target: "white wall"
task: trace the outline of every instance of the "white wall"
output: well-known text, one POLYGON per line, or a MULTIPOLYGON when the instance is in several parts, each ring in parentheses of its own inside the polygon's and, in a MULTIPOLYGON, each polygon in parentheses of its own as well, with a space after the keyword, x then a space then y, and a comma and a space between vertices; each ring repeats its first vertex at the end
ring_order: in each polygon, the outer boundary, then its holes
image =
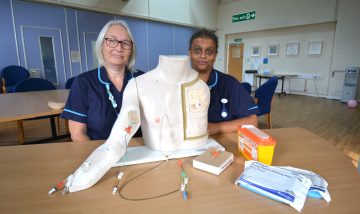
MULTIPOLYGON (((344 71, 348 67, 360 67, 360 0, 340 0, 338 12, 333 54, 331 69, 332 74, 330 77, 328 92, 328 97, 336 99, 341 96, 342 88, 344 80, 345 75, 341 72, 332 72, 335 71, 344 71)), ((360 98, 360 87, 358 87, 358 98, 360 98)))
POLYGON ((242 38, 244 45, 244 61, 243 69, 256 69, 260 71, 268 69, 276 73, 295 74, 305 74, 309 76, 317 75, 316 80, 307 80, 306 85, 304 79, 298 80, 285 81, 284 88, 287 92, 317 96, 326 96, 327 90, 333 45, 334 32, 335 26, 333 22, 327 23, 317 24, 295 27, 277 28, 275 29, 227 35, 226 40, 229 44, 237 38, 242 38), (320 55, 308 55, 308 43, 311 41, 322 41, 322 51, 320 55), (287 43, 299 43, 299 48, 298 55, 294 56, 286 56, 286 50, 287 43), (268 44, 279 44, 279 54, 276 56, 268 56, 268 44), (251 48, 256 45, 260 45, 261 49, 261 53, 259 57, 250 56, 251 48), (268 58, 268 64, 263 64, 263 58, 268 58))
MULTIPOLYGON (((319 0, 315 1, 311 0, 270 0, 266 1, 258 0, 243 0, 239 1, 231 0, 228 1, 224 0, 218 7, 217 35, 219 36, 219 50, 215 68, 226 72, 226 49, 228 41, 234 41, 232 35, 238 34, 237 36, 246 32, 252 32, 251 36, 258 35, 259 40, 270 42, 272 32, 279 35, 274 40, 288 41, 295 37, 300 38, 306 34, 313 37, 307 27, 316 26, 323 26, 317 24, 332 23, 336 24, 332 37, 330 31, 323 32, 325 37, 320 40, 326 41, 323 54, 320 59, 310 59, 305 63, 296 62, 294 65, 290 65, 289 58, 279 62, 276 66, 289 69, 293 66, 300 71, 308 72, 311 70, 323 73, 325 78, 321 81, 318 79, 321 95, 330 98, 340 99, 344 77, 344 73, 339 72, 335 72, 334 77, 332 71, 343 70, 349 66, 360 66, 360 0, 319 0), (256 19, 243 22, 232 23, 231 19, 233 15, 251 11, 256 11, 256 19), (291 35, 294 26, 298 26, 302 32, 295 30, 291 35), (285 33, 283 36, 277 33, 285 33), (316 65, 322 65, 321 69, 316 65), (333 38, 333 44, 330 43, 333 38)), ((310 87, 308 88, 306 93, 314 94, 310 87)), ((250 34, 247 34, 247 40, 250 34)))
POLYGON ((335 6, 336 0, 261 0, 243 0, 239 1, 232 1, 228 3, 219 4, 218 9, 218 18, 217 25, 225 34, 241 32, 245 32, 269 29, 303 25, 326 22, 333 21, 334 17, 335 6), (232 15, 243 13, 256 10, 256 16, 255 20, 233 23, 232 22, 232 15))
POLYGON ((216 28, 217 6, 217 0, 142 0, 124 0, 126 1, 118 0, 32 0, 30 1, 48 3, 96 11, 109 13, 118 15, 122 15, 146 19, 172 23, 182 25, 196 27, 204 27, 215 30, 216 28))
POLYGON ((262 30, 295 26, 327 22, 334 20, 334 16, 336 5, 336 0, 319 0, 315 1, 311 0, 269 0, 265 1, 261 0, 242 0, 240 1, 226 1, 218 6, 218 14, 217 25, 218 29, 217 34, 219 38, 219 47, 218 56, 215 67, 226 72, 226 62, 225 58, 226 54, 225 49, 225 35, 229 34, 262 30), (256 10, 256 17, 254 20, 232 23, 232 15, 243 13, 256 10))

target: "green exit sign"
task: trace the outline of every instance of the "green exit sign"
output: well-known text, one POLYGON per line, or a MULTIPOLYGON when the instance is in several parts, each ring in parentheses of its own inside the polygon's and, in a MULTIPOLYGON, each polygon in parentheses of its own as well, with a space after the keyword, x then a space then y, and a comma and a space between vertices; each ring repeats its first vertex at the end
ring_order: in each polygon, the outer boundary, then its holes
POLYGON ((239 43, 243 42, 242 41, 242 38, 236 38, 235 37, 234 42, 239 43))
POLYGON ((252 11, 250 12, 238 14, 232 16, 232 23, 245 21, 255 19, 256 15, 256 11, 252 11))

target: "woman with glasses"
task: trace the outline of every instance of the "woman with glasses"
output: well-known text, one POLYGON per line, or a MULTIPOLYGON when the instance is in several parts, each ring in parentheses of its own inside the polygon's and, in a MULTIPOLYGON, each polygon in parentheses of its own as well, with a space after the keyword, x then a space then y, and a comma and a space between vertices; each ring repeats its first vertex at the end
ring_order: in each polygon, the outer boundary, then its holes
POLYGON ((121 20, 112 20, 105 25, 100 32, 96 42, 96 54, 98 58, 99 67, 81 74, 75 78, 70 91, 68 99, 61 117, 69 120, 69 130, 73 141, 80 141, 106 139, 108 138, 114 123, 120 111, 122 104, 123 92, 129 80, 143 73, 134 69, 136 50, 132 34, 126 23, 121 20))

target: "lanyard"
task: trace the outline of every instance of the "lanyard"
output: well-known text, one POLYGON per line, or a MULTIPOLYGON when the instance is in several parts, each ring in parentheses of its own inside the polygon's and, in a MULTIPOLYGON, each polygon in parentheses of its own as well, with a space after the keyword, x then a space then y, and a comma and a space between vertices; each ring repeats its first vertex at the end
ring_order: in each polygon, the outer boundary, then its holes
POLYGON ((215 80, 213 84, 209 85, 208 86, 210 90, 217 84, 218 80, 218 74, 215 70, 215 80))
POLYGON ((113 95, 110 90, 110 83, 106 82, 103 81, 100 76, 100 67, 98 67, 98 78, 101 83, 105 85, 105 88, 108 95, 108 99, 109 99, 114 110, 117 116, 118 116, 119 112, 117 110, 118 104, 117 104, 113 95))
POLYGON ((115 100, 113 95, 110 90, 110 84, 108 83, 109 84, 105 84, 106 90, 107 90, 108 98, 109 99, 116 114, 118 117, 118 113, 117 109, 118 105, 115 100))

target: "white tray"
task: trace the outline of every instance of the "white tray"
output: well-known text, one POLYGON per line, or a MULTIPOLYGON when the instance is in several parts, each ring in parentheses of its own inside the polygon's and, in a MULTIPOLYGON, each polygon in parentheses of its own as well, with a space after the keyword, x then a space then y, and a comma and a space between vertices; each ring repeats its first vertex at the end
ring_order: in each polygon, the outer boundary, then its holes
POLYGON ((133 147, 128 148, 126 154, 118 162, 113 165, 113 167, 123 166, 144 163, 153 162, 170 159, 175 159, 187 157, 196 156, 201 154, 207 150, 208 148, 213 147, 223 151, 226 149, 213 139, 209 138, 207 144, 201 147, 196 148, 192 149, 179 150, 165 153, 165 152, 158 151, 152 150, 145 146, 133 147))

